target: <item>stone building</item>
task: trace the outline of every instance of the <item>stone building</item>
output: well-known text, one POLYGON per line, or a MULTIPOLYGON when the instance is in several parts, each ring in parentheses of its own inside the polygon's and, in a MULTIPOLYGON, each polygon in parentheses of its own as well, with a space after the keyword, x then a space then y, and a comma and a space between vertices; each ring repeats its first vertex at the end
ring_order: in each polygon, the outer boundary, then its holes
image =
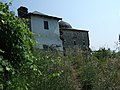
POLYGON ((71 49, 77 51, 75 50, 88 49, 89 47, 89 34, 87 30, 83 29, 78 29, 72 28, 72 27, 69 23, 62 21, 62 18, 57 17, 44 14, 40 12, 36 11, 28 13, 28 9, 25 7, 21 7, 19 8, 18 9, 18 16, 21 18, 28 18, 30 21, 30 28, 33 33, 34 33, 34 37, 37 42, 36 47, 40 48, 41 49, 49 50, 50 48, 54 48, 58 50, 65 51, 69 51, 71 49))
POLYGON ((28 13, 28 9, 25 7, 21 7, 19 8, 18 9, 18 16, 22 18, 28 18, 30 21, 30 28, 31 30, 34 34, 35 41, 37 42, 36 45, 37 48, 44 49, 46 50, 54 48, 58 50, 62 50, 61 51, 63 50, 61 38, 60 40, 59 24, 59 22, 58 21, 63 19, 61 18, 60 18, 44 14, 40 12, 36 11, 28 13))
POLYGON ((62 21, 59 22, 60 33, 60 37, 62 41, 63 45, 63 49, 66 51, 72 50, 70 49, 77 51, 75 50, 80 50, 83 49, 81 50, 88 49, 89 49, 89 34, 87 30, 83 29, 78 29, 72 28, 72 27, 69 23, 62 21))

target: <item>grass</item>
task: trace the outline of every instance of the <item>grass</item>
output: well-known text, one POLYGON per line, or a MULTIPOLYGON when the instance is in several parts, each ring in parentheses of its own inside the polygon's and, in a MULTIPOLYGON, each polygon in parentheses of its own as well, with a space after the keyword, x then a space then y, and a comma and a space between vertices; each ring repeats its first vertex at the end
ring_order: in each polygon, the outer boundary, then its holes
MULTIPOLYGON (((71 74, 70 64, 68 60, 67 62, 68 58, 67 60, 66 58, 62 56, 62 54, 56 52, 48 51, 47 52, 38 50, 34 50, 34 55, 36 58, 36 60, 34 60, 34 65, 36 65, 36 69, 39 70, 35 72, 38 72, 40 71, 41 75, 35 75, 35 77, 32 82, 33 83, 35 84, 32 84, 32 88, 31 86, 30 89, 35 90, 75 90, 72 85, 71 74)), ((37 73, 33 73, 35 74, 37 73)))
POLYGON ((38 77, 37 77, 38 75, 35 76, 38 78, 34 78, 34 83, 37 83, 32 87, 34 87, 33 90, 38 90, 36 89, 45 90, 120 90, 120 54, 118 53, 113 52, 109 50, 103 49, 98 50, 98 51, 91 54, 87 52, 80 52, 67 54, 67 56, 63 56, 63 55, 56 52, 43 52, 35 50, 34 53, 37 59, 35 62, 35 65, 37 65, 37 69, 41 71, 42 75, 38 77))
POLYGON ((61 53, 48 51, 42 51, 38 49, 36 49, 33 51, 34 57, 34 59, 32 63, 28 63, 22 67, 21 68, 18 72, 18 73, 11 75, 13 76, 12 80, 8 82, 9 86, 7 89, 8 90, 120 90, 120 54, 119 52, 117 53, 109 50, 103 49, 97 51, 91 54, 90 52, 79 52, 67 54, 67 56, 63 56, 61 53))
POLYGON ((97 50, 99 51, 92 53, 94 54, 91 54, 89 58, 86 58, 82 57, 80 53, 73 57, 74 56, 70 56, 71 58, 72 63, 76 68, 77 74, 78 72, 78 77, 76 78, 78 78, 81 85, 81 89, 84 90, 120 90, 120 55, 118 51, 118 53, 112 52, 114 51, 107 50, 103 48, 104 49, 97 50))

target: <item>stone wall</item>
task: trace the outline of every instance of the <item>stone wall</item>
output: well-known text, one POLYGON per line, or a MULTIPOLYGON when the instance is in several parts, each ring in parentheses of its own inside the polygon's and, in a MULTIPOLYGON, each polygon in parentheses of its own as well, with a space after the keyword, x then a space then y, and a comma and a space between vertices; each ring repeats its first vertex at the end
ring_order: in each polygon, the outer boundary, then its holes
POLYGON ((75 30, 71 29, 60 29, 61 35, 62 40, 63 38, 63 46, 65 50, 69 50, 74 49, 72 50, 84 49, 89 48, 89 36, 88 31, 81 30, 77 30, 73 29, 75 30))

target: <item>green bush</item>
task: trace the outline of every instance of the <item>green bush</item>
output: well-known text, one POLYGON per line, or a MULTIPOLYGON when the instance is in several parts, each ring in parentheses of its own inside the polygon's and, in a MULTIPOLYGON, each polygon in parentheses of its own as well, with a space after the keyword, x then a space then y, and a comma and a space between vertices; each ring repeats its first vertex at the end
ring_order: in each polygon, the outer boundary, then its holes
POLYGON ((32 34, 29 29, 27 25, 25 24, 25 20, 23 19, 21 19, 17 17, 11 12, 10 12, 8 8, 10 7, 6 4, 4 4, 0 2, 0 49, 4 51, 5 52, 0 54, 6 59, 8 59, 11 64, 15 64, 12 66, 16 67, 20 66, 22 63, 23 62, 24 62, 31 59, 31 50, 30 50, 33 46, 34 43, 33 40, 32 38, 31 40, 32 34))
POLYGON ((113 52, 109 50, 109 51, 104 49, 104 52, 103 50, 99 50, 93 54, 91 56, 89 60, 84 60, 79 69, 80 70, 79 73, 79 78, 83 89, 84 88, 86 90, 118 90, 120 89, 119 84, 120 86, 120 69, 119 71, 120 63, 119 65, 120 61, 120 60, 117 55, 118 54, 117 52, 115 56, 115 52, 113 52))
POLYGON ((16 17, 13 13, 9 11, 9 5, 5 4, 4 4, 0 2, 0 89, 5 90, 71 90, 80 89, 80 88, 84 90, 119 90, 120 88, 120 52, 116 53, 117 52, 113 52, 109 49, 107 50, 104 48, 92 53, 90 56, 89 52, 85 52, 87 51, 81 52, 83 53, 79 52, 63 57, 61 53, 53 52, 49 51, 49 52, 42 51, 38 49, 33 49, 34 41, 32 38, 32 34, 26 24, 27 20, 16 17))
POLYGON ((32 38, 32 34, 29 30, 28 26, 26 25, 26 21, 27 20, 16 17, 13 13, 9 11, 9 5, 5 4, 4 4, 0 2, 0 89, 7 90, 74 90, 71 83, 71 79, 70 74, 69 65, 65 64, 65 61, 62 60, 65 58, 59 55, 55 52, 43 52, 36 49, 34 51, 33 48, 34 42, 32 38))
POLYGON ((11 84, 10 82, 8 89, 7 87, 7 90, 74 90, 72 86, 70 72, 71 74, 69 66, 71 65, 66 65, 63 60, 63 58, 62 56, 57 54, 57 53, 52 52, 48 52, 40 51, 37 49, 36 48, 33 52, 33 53, 36 58, 33 59, 33 61, 32 65, 27 64, 23 66, 19 71, 18 69, 19 73, 15 74, 11 80, 11 84))
POLYGON ((27 25, 25 24, 26 20, 16 17, 13 13, 9 11, 9 5, 7 4, 3 4, 1 1, 0 4, 0 52, 1 50, 0 54, 1 58, 0 59, 0 70, 1 68, 0 75, 0 83, 1 87, 5 90, 10 86, 12 78, 14 78, 14 75, 20 72, 18 71, 22 69, 21 68, 29 62, 29 66, 32 63, 33 57, 31 50, 32 49, 34 44, 34 40, 32 38, 32 34, 29 29, 27 25))
POLYGON ((55 52, 50 51, 46 52, 40 50, 36 50, 35 48, 34 52, 34 56, 37 58, 34 60, 34 64, 36 68, 37 73, 34 74, 32 79, 33 83, 29 86, 31 86, 31 89, 36 90, 73 90, 72 87, 73 89, 71 82, 70 74, 69 65, 66 65, 64 59, 63 61, 64 57, 63 56, 55 52))

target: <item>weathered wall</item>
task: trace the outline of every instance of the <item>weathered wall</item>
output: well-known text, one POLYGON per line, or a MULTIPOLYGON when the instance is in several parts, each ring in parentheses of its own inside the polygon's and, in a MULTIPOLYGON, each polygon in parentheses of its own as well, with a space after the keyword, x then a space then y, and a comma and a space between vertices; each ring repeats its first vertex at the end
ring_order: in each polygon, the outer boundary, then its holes
POLYGON ((63 47, 66 49, 82 49, 86 47, 87 48, 89 48, 89 36, 88 31, 77 30, 73 30, 67 29, 66 30, 64 29, 62 30, 61 28, 62 34, 62 38, 64 39, 63 42, 63 47))
POLYGON ((34 34, 36 42, 37 40, 37 45, 35 45, 41 49, 43 49, 43 45, 49 45, 50 46, 54 44, 55 45, 61 46, 59 48, 61 51, 63 49, 62 46, 62 42, 59 37, 60 37, 59 28, 59 24, 57 19, 49 18, 42 17, 38 16, 31 16, 31 30, 34 34), (44 21, 48 21, 49 29, 47 30, 48 29, 44 29, 44 21))

